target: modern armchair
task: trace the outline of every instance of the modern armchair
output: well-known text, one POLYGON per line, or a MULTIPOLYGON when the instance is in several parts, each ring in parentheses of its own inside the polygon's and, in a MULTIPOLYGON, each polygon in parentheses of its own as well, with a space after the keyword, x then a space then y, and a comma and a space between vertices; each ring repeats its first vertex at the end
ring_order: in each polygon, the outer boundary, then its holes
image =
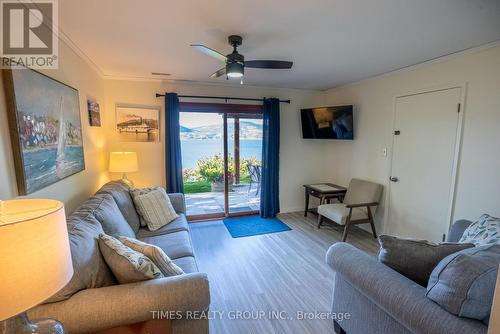
POLYGON ((358 179, 352 179, 347 190, 343 203, 323 204, 318 207, 318 228, 320 228, 325 217, 340 225, 344 226, 342 241, 346 240, 349 229, 351 225, 362 224, 370 224, 375 238, 377 238, 373 217, 372 209, 370 208, 378 205, 382 194, 383 186, 372 182, 358 179))

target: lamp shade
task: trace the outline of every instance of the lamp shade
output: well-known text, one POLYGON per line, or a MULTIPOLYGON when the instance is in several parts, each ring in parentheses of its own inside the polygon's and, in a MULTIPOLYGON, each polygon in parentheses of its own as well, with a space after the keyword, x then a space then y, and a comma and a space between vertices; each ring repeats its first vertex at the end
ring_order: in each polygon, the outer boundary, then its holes
POLYGON ((136 152, 111 152, 110 155, 109 168, 109 172, 124 173, 138 172, 138 163, 137 156, 136 152))
POLYGON ((4 320, 27 310, 49 298, 65 286, 74 275, 63 203, 53 200, 27 199, 25 200, 16 200, 0 201, 0 321, 4 320))

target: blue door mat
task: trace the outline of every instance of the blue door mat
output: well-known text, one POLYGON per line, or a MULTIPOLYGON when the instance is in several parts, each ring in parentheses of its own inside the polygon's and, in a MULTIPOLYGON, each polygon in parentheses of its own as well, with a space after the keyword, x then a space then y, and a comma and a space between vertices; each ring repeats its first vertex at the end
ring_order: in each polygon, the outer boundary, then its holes
POLYGON ((245 237, 287 231, 292 229, 277 218, 262 218, 256 215, 252 216, 248 216, 228 218, 222 221, 233 238, 245 237))

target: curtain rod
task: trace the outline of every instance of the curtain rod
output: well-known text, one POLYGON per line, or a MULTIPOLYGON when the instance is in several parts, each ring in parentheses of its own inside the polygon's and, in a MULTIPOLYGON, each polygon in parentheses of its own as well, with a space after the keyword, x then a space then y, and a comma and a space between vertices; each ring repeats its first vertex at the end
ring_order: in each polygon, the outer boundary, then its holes
MULTIPOLYGON (((251 98, 231 97, 210 96, 205 96, 185 95, 178 95, 179 98, 190 98, 211 99, 221 99, 226 101, 230 100, 251 101, 258 101, 262 102, 265 98, 260 99, 256 98, 251 98)), ((291 100, 289 99, 287 100, 279 100, 280 103, 285 103, 290 104, 291 100)), ((156 93, 156 97, 163 97, 166 95, 162 94, 156 93)))

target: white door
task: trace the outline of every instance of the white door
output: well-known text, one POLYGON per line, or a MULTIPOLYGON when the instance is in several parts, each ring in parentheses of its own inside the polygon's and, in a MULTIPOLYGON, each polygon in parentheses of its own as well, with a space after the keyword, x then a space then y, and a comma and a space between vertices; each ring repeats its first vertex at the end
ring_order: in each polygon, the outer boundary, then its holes
POLYGON ((453 193, 453 183, 454 165, 460 112, 459 107, 461 88, 452 88, 396 98, 395 107, 395 128, 391 176, 388 233, 397 236, 423 239, 439 242, 447 232, 449 227, 449 219, 450 200, 453 193))

